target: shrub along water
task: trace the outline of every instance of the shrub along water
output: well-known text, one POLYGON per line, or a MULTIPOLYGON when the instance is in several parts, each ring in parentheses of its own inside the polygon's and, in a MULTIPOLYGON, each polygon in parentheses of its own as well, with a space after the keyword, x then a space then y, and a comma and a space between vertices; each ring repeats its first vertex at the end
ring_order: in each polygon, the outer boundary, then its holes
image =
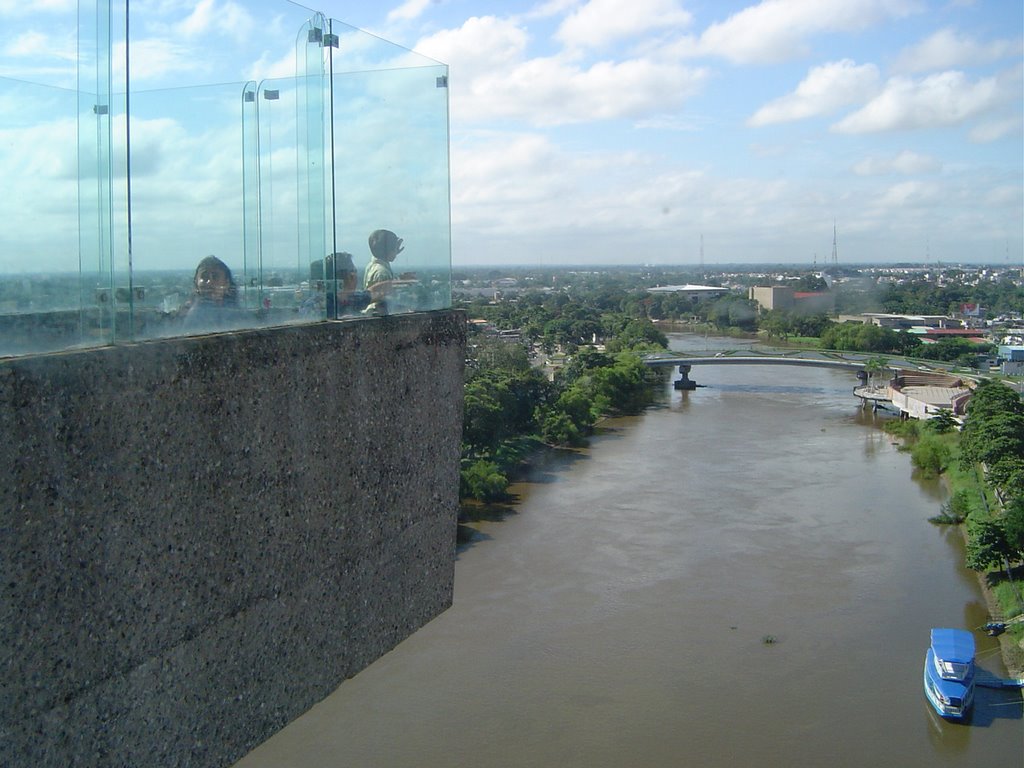
POLYGON ((615 352, 602 352, 591 346, 580 346, 550 382, 539 369, 531 365, 524 345, 485 338, 474 339, 475 356, 469 362, 465 387, 461 489, 462 497, 486 501, 500 501, 505 495, 511 473, 521 466, 528 455, 542 445, 573 447, 582 445, 598 420, 609 415, 637 412, 652 401, 653 393, 641 356, 642 352, 667 349, 667 339, 647 321, 632 320, 620 326, 622 335, 610 338, 607 346, 615 352))

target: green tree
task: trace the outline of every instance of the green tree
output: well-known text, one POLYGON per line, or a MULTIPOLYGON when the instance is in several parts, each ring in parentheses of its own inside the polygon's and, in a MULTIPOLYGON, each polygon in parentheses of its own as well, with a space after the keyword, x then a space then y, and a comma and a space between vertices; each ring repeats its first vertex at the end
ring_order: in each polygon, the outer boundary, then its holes
POLYGON ((477 377, 466 384, 464 390, 463 441, 472 450, 481 450, 494 446, 504 435, 505 424, 501 399, 496 396, 494 383, 490 377, 477 377))
POLYGON ((552 445, 579 446, 583 441, 583 436, 578 427, 566 413, 561 411, 552 411, 542 418, 542 439, 547 443, 552 445))
POLYGON ((1004 559, 1013 556, 1013 551, 1010 546, 1004 528, 997 521, 989 520, 976 521, 968 518, 968 531, 969 535, 966 548, 965 561, 968 568, 979 572, 998 567, 1002 565, 1004 559))
POLYGON ((959 425, 952 413, 949 409, 940 409, 938 413, 926 423, 929 429, 937 434, 944 434, 956 430, 959 425))
POLYGON ((710 322, 722 329, 733 327, 749 331, 757 330, 757 315, 756 304, 745 298, 737 295, 726 295, 715 301, 710 305, 707 317, 710 322))
MULTIPOLYGON (((664 333, 658 330, 648 319, 627 319, 622 325, 615 330, 613 338, 606 345, 606 350, 610 353, 614 353, 629 349, 649 349, 653 350, 664 349, 668 348, 668 340, 664 333)), ((617 318, 623 318, 620 314, 617 318)))
POLYGON ((985 379, 980 382, 969 401, 960 443, 960 464, 965 470, 978 463, 993 466, 1003 458, 1024 458, 1024 405, 1015 391, 995 380, 985 379))
POLYGON ((864 369, 868 376, 868 381, 873 381, 881 376, 887 375, 889 371, 889 362, 888 358, 880 356, 874 356, 865 360, 864 365, 864 369))
POLYGON ((506 497, 508 483, 508 479, 494 462, 484 459, 478 459, 471 462, 463 462, 463 467, 460 474, 460 495, 464 498, 469 497, 484 501, 497 501, 506 497))
POLYGON ((987 478, 991 484, 998 488, 1009 501, 1024 497, 1024 457, 1016 455, 1003 455, 987 466, 987 478))
POLYGON ((992 351, 992 345, 978 344, 962 338, 943 338, 934 343, 921 345, 918 355, 927 359, 950 362, 955 361, 969 364, 974 362, 975 358, 979 355, 988 353, 992 351))
POLYGON ((530 362, 527 348, 521 344, 508 342, 497 339, 483 338, 478 341, 475 353, 475 358, 480 368, 522 373, 530 370, 530 362))
POLYGON ((1003 528, 1008 547, 1011 551, 1014 558, 1018 560, 1024 559, 1024 497, 1018 497, 1009 503, 1004 511, 1003 528))
POLYGON ((759 329, 765 333, 769 340, 775 339, 786 341, 792 330, 790 321, 786 314, 780 310, 768 310, 761 318, 759 322, 759 329))

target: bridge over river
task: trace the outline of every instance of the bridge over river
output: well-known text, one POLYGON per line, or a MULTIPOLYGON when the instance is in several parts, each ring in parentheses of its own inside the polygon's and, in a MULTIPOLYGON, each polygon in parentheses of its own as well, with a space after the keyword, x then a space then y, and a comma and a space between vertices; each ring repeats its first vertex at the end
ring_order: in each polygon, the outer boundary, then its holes
POLYGON ((693 390, 698 386, 689 376, 692 366, 699 365, 777 365, 835 368, 857 371, 864 371, 865 362, 820 357, 772 356, 761 355, 755 356, 716 355, 711 357, 651 356, 644 359, 644 364, 651 367, 678 367, 680 376, 673 384, 677 390, 693 390))

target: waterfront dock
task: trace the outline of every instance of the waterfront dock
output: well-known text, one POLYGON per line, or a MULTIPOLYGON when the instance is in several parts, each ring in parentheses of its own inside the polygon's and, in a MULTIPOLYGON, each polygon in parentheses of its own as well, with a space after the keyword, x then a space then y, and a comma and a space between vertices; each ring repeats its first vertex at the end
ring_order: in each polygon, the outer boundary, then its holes
POLYGON ((1024 679, 1020 678, 1002 678, 984 670, 979 669, 976 674, 976 685, 983 687, 997 689, 1024 689, 1024 679))

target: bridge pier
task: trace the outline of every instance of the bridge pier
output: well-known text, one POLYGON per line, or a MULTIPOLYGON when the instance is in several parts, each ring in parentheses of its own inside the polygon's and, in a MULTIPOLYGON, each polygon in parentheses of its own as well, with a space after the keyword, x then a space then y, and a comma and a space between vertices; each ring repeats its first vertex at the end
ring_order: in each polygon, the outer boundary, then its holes
POLYGON ((679 390, 692 391, 696 389, 698 385, 688 377, 692 366, 687 364, 679 364, 678 369, 679 367, 680 378, 674 381, 674 389, 679 390))

